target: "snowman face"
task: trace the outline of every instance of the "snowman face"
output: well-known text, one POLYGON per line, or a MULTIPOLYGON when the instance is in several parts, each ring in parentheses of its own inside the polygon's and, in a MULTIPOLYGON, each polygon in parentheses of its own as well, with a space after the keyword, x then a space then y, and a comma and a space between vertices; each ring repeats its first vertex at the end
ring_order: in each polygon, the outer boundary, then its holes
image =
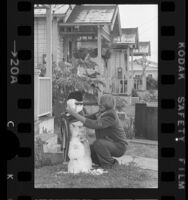
POLYGON ((76 110, 74 111, 78 113, 83 110, 83 103, 78 101, 75 99, 70 99, 67 101, 67 105, 68 105, 74 110, 76 110))

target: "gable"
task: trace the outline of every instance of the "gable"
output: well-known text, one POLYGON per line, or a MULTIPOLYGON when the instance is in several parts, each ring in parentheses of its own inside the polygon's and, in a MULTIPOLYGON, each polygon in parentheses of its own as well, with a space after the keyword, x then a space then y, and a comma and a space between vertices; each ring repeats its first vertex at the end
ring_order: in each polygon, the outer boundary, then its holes
POLYGON ((66 21, 66 23, 70 24, 95 23, 102 23, 100 24, 111 23, 113 18, 113 17, 116 7, 115 5, 106 5, 108 6, 101 5, 100 7, 100 3, 97 7, 97 5, 90 4, 92 5, 76 5, 74 9, 69 17, 66 21))

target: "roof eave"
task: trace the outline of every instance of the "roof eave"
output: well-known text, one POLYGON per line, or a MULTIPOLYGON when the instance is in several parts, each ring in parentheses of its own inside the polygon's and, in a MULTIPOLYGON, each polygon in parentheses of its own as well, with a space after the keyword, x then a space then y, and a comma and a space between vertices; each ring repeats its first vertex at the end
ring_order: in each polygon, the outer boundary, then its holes
POLYGON ((101 22, 93 23, 89 22, 91 23, 87 22, 83 23, 85 22, 81 23, 59 23, 60 27, 61 25, 64 26, 92 26, 105 25, 107 24, 108 25, 112 23, 108 22, 101 22))

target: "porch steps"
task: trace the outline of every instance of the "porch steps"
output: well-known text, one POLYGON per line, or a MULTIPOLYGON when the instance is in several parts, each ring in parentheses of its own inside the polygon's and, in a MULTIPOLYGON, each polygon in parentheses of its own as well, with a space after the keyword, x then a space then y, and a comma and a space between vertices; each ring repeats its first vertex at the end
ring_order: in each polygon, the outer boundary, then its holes
POLYGON ((51 153, 53 152, 44 153, 45 160, 46 159, 50 160, 50 165, 63 164, 63 152, 61 151, 57 151, 59 152, 55 152, 51 153))
POLYGON ((53 134, 54 132, 54 117, 52 116, 47 116, 49 115, 41 117, 39 119, 39 134, 43 134, 44 133, 49 134, 49 133, 53 134))

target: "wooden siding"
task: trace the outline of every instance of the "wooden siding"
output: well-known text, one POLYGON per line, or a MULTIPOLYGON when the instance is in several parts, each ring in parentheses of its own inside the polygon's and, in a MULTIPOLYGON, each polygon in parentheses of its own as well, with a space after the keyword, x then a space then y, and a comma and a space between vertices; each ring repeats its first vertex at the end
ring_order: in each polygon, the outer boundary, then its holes
POLYGON ((126 65, 127 65, 125 58, 125 54, 127 53, 120 50, 117 50, 113 49, 111 55, 110 59, 108 61, 108 76, 107 74, 109 81, 109 88, 113 89, 113 92, 118 93, 120 90, 120 85, 121 87, 120 80, 120 79, 118 79, 118 68, 121 67, 122 69, 122 78, 121 80, 126 79, 128 79, 128 73, 126 69, 126 65))
MULTIPOLYGON (((34 23, 34 63, 35 67, 40 64, 42 64, 42 58, 43 54, 46 54, 46 39, 47 31, 46 18, 42 17, 44 18, 35 18, 34 23)), ((58 64, 59 61, 62 61, 63 57, 63 39, 60 35, 59 33, 58 26, 56 18, 53 20, 52 35, 53 33, 52 42, 52 54, 53 62, 55 62, 58 64)))
POLYGON ((36 67, 40 64, 42 64, 42 55, 45 54, 46 54, 46 34, 47 30, 46 23, 46 19, 44 18, 35 18, 34 23, 34 66, 36 67))
MULTIPOLYGON (((63 38, 60 34, 59 31, 57 31, 57 47, 56 45, 57 51, 57 64, 61 61, 63 60, 63 38)), ((59 30, 58 28, 57 26, 57 30, 59 30)))

